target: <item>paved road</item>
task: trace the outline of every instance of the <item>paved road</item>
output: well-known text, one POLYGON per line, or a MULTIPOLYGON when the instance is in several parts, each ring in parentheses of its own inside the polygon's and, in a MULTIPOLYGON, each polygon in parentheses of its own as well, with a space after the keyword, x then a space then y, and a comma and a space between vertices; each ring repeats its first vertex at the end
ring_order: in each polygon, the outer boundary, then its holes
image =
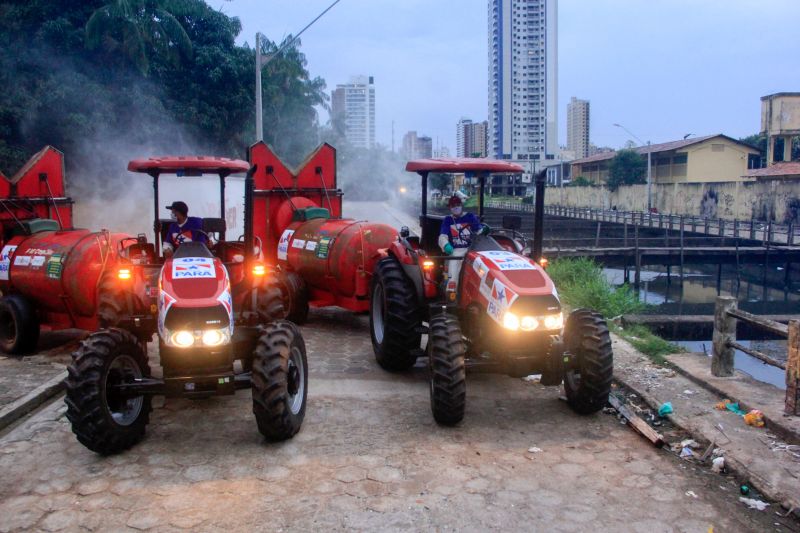
POLYGON ((740 504, 732 481, 684 463, 665 452, 657 451, 610 415, 575 416, 558 397, 560 391, 501 376, 471 375, 468 384, 469 405, 465 423, 454 429, 437 428, 430 415, 424 367, 396 377, 380 370, 373 361, 366 320, 338 310, 314 311, 303 330, 309 350, 311 371, 310 398, 304 428, 290 443, 264 444, 255 427, 249 393, 200 401, 170 400, 154 411, 146 439, 127 453, 103 459, 82 447, 73 436, 58 401, 0 439, 0 530, 182 530, 302 530, 383 529, 596 531, 601 530, 706 532, 712 524, 716 531, 776 531, 774 514, 750 511, 740 504), (534 445, 543 451, 528 453, 534 445))

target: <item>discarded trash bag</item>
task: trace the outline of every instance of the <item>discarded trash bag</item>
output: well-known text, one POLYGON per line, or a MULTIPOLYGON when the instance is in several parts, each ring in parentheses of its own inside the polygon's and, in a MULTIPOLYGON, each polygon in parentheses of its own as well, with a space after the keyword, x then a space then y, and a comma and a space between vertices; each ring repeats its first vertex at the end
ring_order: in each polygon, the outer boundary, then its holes
POLYGON ((712 472, 716 473, 720 473, 723 471, 724 467, 725 461, 724 457, 716 457, 712 462, 712 469, 711 467, 712 472))
POLYGON ((740 407, 738 403, 729 403, 726 405, 726 409, 740 416, 744 416, 746 413, 740 407))
POLYGON ((728 405, 732 403, 731 400, 727 398, 723 400, 714 405, 717 410, 726 410, 728 405))
POLYGON ((746 504, 752 509, 756 509, 760 511, 764 511, 769 504, 765 502, 758 500, 750 498, 740 497, 739 501, 746 504))
POLYGON ((762 412, 755 409, 744 415, 744 420, 747 425, 755 427, 764 427, 765 423, 764 420, 764 416, 762 412))
POLYGON ((674 411, 671 402, 664 402, 660 407, 658 411, 659 416, 664 417, 669 414, 672 414, 674 411))

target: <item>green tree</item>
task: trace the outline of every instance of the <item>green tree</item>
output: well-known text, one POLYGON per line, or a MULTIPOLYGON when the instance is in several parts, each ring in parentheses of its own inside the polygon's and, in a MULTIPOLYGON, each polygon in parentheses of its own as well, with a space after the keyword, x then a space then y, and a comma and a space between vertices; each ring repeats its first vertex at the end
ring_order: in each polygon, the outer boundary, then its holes
POLYGON ((181 59, 190 58, 192 51, 192 42, 175 15, 187 15, 199 8, 195 3, 176 0, 113 0, 93 12, 86 24, 86 44, 89 49, 102 49, 110 59, 122 55, 133 63, 140 72, 146 75, 149 71, 151 58, 155 56, 164 57, 176 65, 181 59))
POLYGON ((609 172, 607 183, 610 189, 614 190, 623 185, 641 184, 646 182, 647 160, 635 150, 629 149, 624 149, 618 151, 610 163, 609 172))
POLYGON ((584 187, 591 186, 594 184, 590 180, 583 176, 578 176, 569 182, 568 186, 573 187, 584 187))

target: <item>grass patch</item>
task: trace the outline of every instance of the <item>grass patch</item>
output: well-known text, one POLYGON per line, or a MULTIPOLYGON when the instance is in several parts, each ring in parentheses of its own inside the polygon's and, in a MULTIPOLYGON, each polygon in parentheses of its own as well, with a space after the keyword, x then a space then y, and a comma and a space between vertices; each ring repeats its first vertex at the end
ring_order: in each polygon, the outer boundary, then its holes
POLYGON ((654 362, 658 364, 666 364, 665 356, 671 354, 683 352, 683 348, 659 337, 651 332, 646 326, 640 325, 633 325, 624 329, 614 324, 610 327, 612 331, 622 337, 640 352, 646 355, 654 362))
POLYGON ((665 364, 665 355, 684 351, 680 347, 665 340, 652 333, 646 326, 636 325, 624 329, 610 321, 624 314, 633 314, 641 311, 648 306, 641 302, 631 287, 627 285, 616 287, 607 281, 602 271, 602 267, 590 258, 564 258, 553 261, 548 269, 548 273, 553 280, 559 292, 562 302, 571 309, 588 308, 598 311, 609 321, 610 330, 624 338, 639 351, 658 364, 665 364))
POLYGON ((638 298, 635 292, 627 285, 615 287, 607 281, 602 271, 602 267, 591 259, 583 258, 566 258, 554 260, 548 268, 548 273, 555 283, 562 301, 571 309, 588 308, 598 311, 607 319, 612 319, 624 314, 637 313, 646 307, 638 298))

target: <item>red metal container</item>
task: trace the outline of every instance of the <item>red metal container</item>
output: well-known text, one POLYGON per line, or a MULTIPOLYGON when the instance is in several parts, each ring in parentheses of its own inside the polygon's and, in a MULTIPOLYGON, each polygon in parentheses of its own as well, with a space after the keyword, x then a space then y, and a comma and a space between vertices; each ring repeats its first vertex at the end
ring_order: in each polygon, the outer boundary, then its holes
POLYGON ((97 289, 101 274, 107 269, 115 268, 120 240, 131 237, 125 234, 102 232, 92 232, 81 229, 65 231, 46 231, 23 237, 14 237, 5 245, 0 263, 0 281, 3 291, 16 292, 28 298, 42 312, 48 313, 65 314, 75 317, 94 317, 96 313, 97 289))
POLYGON ((379 250, 384 249, 397 238, 397 231, 388 225, 345 219, 331 220, 321 218, 290 224, 282 234, 278 247, 278 262, 299 274, 312 290, 312 299, 318 305, 338 305, 351 309, 364 307, 368 298, 369 279, 375 262, 380 258, 379 250))

